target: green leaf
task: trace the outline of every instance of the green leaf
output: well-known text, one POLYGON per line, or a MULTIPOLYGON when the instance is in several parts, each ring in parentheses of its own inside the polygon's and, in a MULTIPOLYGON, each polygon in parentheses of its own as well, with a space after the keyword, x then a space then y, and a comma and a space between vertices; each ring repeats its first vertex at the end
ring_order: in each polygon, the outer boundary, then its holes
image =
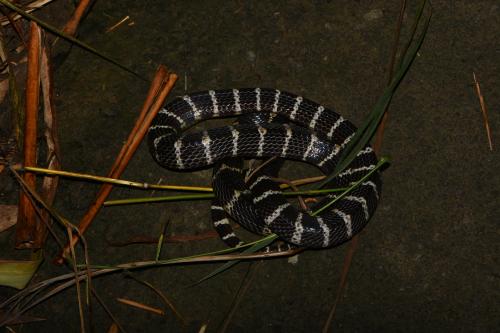
POLYGON ((28 283, 34 275, 43 259, 40 250, 38 253, 34 253, 33 260, 26 261, 0 260, 0 285, 11 287, 19 289, 23 289, 28 283))

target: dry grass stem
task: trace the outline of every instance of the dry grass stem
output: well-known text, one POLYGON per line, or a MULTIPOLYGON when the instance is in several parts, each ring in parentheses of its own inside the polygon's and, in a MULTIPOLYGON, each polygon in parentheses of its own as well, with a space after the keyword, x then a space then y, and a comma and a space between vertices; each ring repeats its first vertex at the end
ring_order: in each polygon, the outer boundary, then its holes
MULTIPOLYGON (((47 162, 49 170, 60 169, 60 154, 59 141, 57 133, 57 118, 52 96, 52 78, 50 58, 48 48, 44 46, 41 52, 41 58, 40 73, 42 91, 43 105, 43 113, 45 128, 44 134, 47 146, 47 162)), ((42 197, 48 205, 52 205, 54 201, 58 185, 58 177, 44 177, 42 185, 42 197)), ((45 240, 47 233, 46 228, 37 233, 37 238, 34 242, 42 246, 45 240)), ((44 211, 41 219, 50 223, 49 212, 44 211)))
POLYGON ((0 10, 4 15, 3 19, 4 18, 8 18, 7 19, 11 25, 17 36, 21 42, 22 43, 22 47, 26 48, 27 44, 25 39, 25 35, 22 30, 20 23, 15 21, 14 17, 16 13, 14 12, 7 13, 5 9, 6 8, 1 7, 0 10))
POLYGON ((11 314, 9 318, 3 318, 9 321, 18 318, 25 312, 60 292, 72 286, 76 283, 87 279, 91 276, 93 278, 109 274, 133 269, 144 268, 187 263, 210 262, 236 260, 247 260, 291 256, 303 251, 303 249, 294 249, 286 251, 263 253, 228 255, 204 255, 182 258, 159 261, 152 261, 134 262, 111 267, 107 266, 99 269, 99 266, 89 267, 85 270, 79 270, 76 274, 76 279, 74 272, 62 275, 36 283, 24 289, 12 297, 0 303, 0 307, 3 311, 11 314), (46 292, 42 293, 48 288, 55 284, 59 284, 46 292))
MULTIPOLYGON (((299 191, 299 190, 296 185, 293 184, 290 180, 282 178, 272 178, 273 181, 287 185, 295 192, 299 191)), ((309 209, 308 208, 303 198, 300 195, 296 197, 302 210, 306 211, 309 209)))
MULTIPOLYGON (((53 0, 38 0, 30 3, 22 7, 23 9, 26 13, 30 13, 36 10, 41 8, 49 3, 55 1, 53 0)), ((15 21, 22 17, 18 14, 14 13, 14 15, 7 17, 5 16, 0 18, 0 25, 4 26, 9 24, 12 22, 10 21, 15 21)))
MULTIPOLYGON (((72 265, 75 278, 76 290, 77 296, 77 300, 79 312, 80 324, 80 332, 84 333, 85 331, 85 325, 83 305, 81 294, 80 281, 78 278, 78 269, 76 265, 76 256, 74 247, 71 243, 70 246, 70 252, 72 260, 72 265)), ((72 233, 70 227, 69 229, 69 225, 66 229, 68 235, 68 239, 71 238, 72 233)))
POLYGON ((166 314, 163 310, 153 307, 131 300, 124 298, 117 298, 117 302, 118 301, 124 304, 140 309, 163 316, 166 314))
POLYGON ((251 264, 245 277, 242 283, 232 304, 231 309, 225 319, 223 323, 222 327, 218 332, 222 333, 226 332, 229 325, 244 296, 248 290, 257 272, 260 268, 263 262, 262 260, 253 265, 251 264))
POLYGON ((481 92, 479 83, 474 72, 473 71, 473 75, 476 91, 478 97, 482 113, 486 131, 487 136, 488 140, 489 146, 490 151, 493 151, 493 147, 491 133, 486 105, 484 99, 484 98, 481 92))
MULTIPOLYGON (((197 241, 210 239, 214 238, 219 237, 217 232, 213 230, 208 230, 202 233, 191 235, 184 235, 180 234, 172 235, 166 235, 163 240, 166 243, 181 243, 193 241, 197 241)), ((121 247, 130 245, 135 244, 157 244, 158 239, 153 237, 142 235, 138 235, 122 241, 117 241, 106 239, 106 241, 110 246, 121 247)), ((237 228, 238 224, 233 227, 237 228)))
POLYGON ((71 172, 60 170, 52 170, 44 168, 34 167, 23 168, 24 170, 32 172, 50 175, 54 175, 100 182, 112 184, 132 187, 149 190, 152 189, 165 190, 188 191, 208 192, 212 192, 212 189, 209 187, 196 187, 192 186, 172 185, 160 185, 145 183, 113 178, 107 177, 98 176, 82 173, 71 172))
POLYGON ((108 33, 114 30, 118 27, 124 23, 131 18, 128 15, 126 16, 118 22, 112 26, 105 30, 107 31, 104 32, 108 33))
POLYGON ((337 287, 336 296, 328 317, 323 328, 322 332, 326 333, 330 332, 330 327, 336 312, 337 307, 343 294, 347 280, 348 273, 351 265, 353 257, 357 248, 359 240, 358 234, 351 239, 346 255, 345 253, 341 276, 337 287))
MULTIPOLYGON (((245 181, 246 182, 256 174, 257 172, 270 163, 276 160, 278 158, 276 157, 271 157, 263 162, 251 171, 250 174, 245 177, 246 178, 245 181)), ((254 160, 253 160, 251 161, 256 161, 254 160)), ((252 169, 252 167, 249 168, 252 169)))
MULTIPOLYGON (((25 167, 24 170, 36 173, 51 175, 56 175, 65 177, 74 178, 107 183, 118 185, 128 186, 137 188, 150 190, 151 189, 165 190, 186 191, 209 192, 213 192, 211 187, 194 186, 172 185, 159 185, 114 178, 109 177, 97 176, 89 174, 59 170, 54 170, 38 167, 25 167)), ((279 186, 283 189, 289 188, 291 185, 298 186, 310 184, 323 180, 326 176, 318 176, 294 180, 293 180, 288 184, 282 184, 279 186)))
POLYGON ((172 302, 166 296, 163 292, 150 283, 146 281, 136 278, 133 274, 127 275, 136 281, 146 286, 155 292, 162 300, 165 304, 174 314, 185 327, 187 324, 186 320, 184 318, 176 308, 172 302))
MULTIPOLYGON (((295 180, 292 180, 291 183, 292 184, 296 186, 307 185, 305 184, 310 184, 321 181, 322 180, 326 177, 324 176, 315 176, 317 177, 312 177, 295 180)), ((288 187, 288 185, 287 184, 283 184, 281 187, 283 189, 288 187)))

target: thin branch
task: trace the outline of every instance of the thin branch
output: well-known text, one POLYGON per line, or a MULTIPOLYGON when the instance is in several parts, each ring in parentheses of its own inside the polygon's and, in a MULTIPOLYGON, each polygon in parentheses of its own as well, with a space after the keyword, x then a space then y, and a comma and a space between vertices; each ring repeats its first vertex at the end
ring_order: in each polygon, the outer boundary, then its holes
POLYGON ((493 151, 493 146, 492 141, 491 132, 489 124, 488 114, 484 98, 481 92, 479 83, 474 72, 473 71, 473 75, 476 91, 479 101, 482 113, 488 140, 489 146, 490 151, 493 151))

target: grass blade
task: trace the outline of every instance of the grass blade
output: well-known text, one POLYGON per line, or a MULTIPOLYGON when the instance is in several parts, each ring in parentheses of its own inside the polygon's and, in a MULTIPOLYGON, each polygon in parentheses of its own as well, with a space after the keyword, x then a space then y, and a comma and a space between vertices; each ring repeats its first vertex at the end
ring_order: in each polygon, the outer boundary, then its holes
POLYGON ((43 256, 41 255, 41 251, 33 252, 33 259, 28 261, 0 260, 0 285, 12 287, 18 289, 23 289, 28 283, 34 275, 43 259, 43 256))
MULTIPOLYGON (((267 246, 277 239, 278 236, 274 234, 271 234, 257 242, 250 247, 246 249, 241 253, 246 254, 254 253, 258 251, 267 246)), ((195 283, 194 285, 198 284, 215 276, 230 268, 240 262, 240 260, 233 260, 225 263, 218 268, 195 283)))
MULTIPOLYGON (((350 164, 354 159, 360 150, 368 143, 375 132, 378 125, 384 114, 386 109, 393 97, 395 92, 408 70, 416 56, 424 40, 430 22, 431 14, 424 23, 423 30, 412 47, 406 52, 400 65, 391 82, 387 87, 375 105, 372 111, 366 120, 356 132, 352 139, 344 150, 339 162, 332 173, 325 178, 316 188, 320 188, 324 186, 329 182, 350 164)), ((424 6, 421 6, 418 18, 420 19, 424 6)), ((425 6, 426 1, 423 2, 425 6)))
POLYGON ((352 185, 338 196, 333 199, 329 202, 311 214, 313 216, 315 216, 322 212, 322 211, 326 209, 336 202, 341 199, 359 185, 366 180, 375 172, 381 168, 384 164, 388 163, 388 159, 384 157, 382 157, 374 168, 371 170, 363 177, 352 185))

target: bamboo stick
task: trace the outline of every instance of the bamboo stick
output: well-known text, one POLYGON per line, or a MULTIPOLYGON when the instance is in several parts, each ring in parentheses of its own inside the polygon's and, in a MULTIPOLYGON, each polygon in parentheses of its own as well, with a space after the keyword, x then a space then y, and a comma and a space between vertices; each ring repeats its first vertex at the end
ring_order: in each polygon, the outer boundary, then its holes
MULTIPOLYGON (((41 33, 40 29, 35 22, 30 22, 30 37, 28 51, 26 94, 25 121, 23 152, 25 166, 36 166, 37 130, 37 123, 39 103, 40 87, 40 63, 41 33)), ((18 220, 16 228, 16 238, 15 240, 16 248, 31 248, 35 247, 34 240, 36 237, 36 214, 34 208, 26 194, 22 191, 20 194, 18 220)), ((32 188, 36 188, 36 179, 34 174, 27 172, 23 176, 26 183, 32 188)))

